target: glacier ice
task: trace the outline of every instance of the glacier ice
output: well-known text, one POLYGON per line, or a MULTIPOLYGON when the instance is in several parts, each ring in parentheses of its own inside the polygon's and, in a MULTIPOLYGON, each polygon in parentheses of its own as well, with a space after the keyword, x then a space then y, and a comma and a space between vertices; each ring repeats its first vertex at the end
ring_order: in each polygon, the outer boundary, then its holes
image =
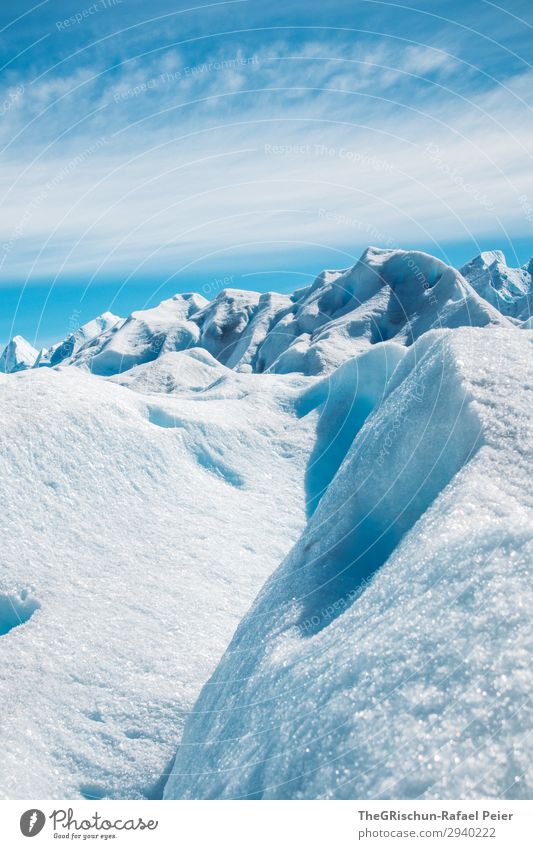
POLYGON ((134 312, 125 320, 109 328, 96 339, 82 346, 72 360, 76 365, 88 366, 94 374, 105 376, 122 372, 141 364, 152 361, 160 355, 169 351, 180 350, 195 345, 199 338, 198 326, 190 319, 207 301, 199 295, 193 294, 175 296, 162 302, 156 308, 134 312))
POLYGON ((166 794, 167 798, 530 798, 533 787, 529 692, 533 681, 529 659, 532 593, 528 572, 532 551, 533 500, 528 487, 532 462, 526 451, 532 400, 527 366, 533 337, 511 329, 434 331, 423 336, 400 361, 388 383, 383 400, 367 418, 301 538, 254 603, 188 719, 166 794))
POLYGON ((61 341, 51 346, 50 349, 41 351, 35 363, 37 367, 50 366, 55 366, 76 354, 79 349, 124 321, 124 320, 108 311, 107 311, 78 328, 61 341))
POLYGON ((500 252, 487 253, 463 268, 463 274, 424 252, 369 247, 353 267, 342 271, 323 271, 310 286, 287 295, 224 289, 210 302, 198 294, 178 294, 151 309, 134 312, 125 321, 106 313, 40 357, 37 365, 74 364, 108 377, 172 352, 200 346, 225 366, 240 371, 287 373, 299 372, 308 375, 326 374, 378 342, 392 340, 407 347, 429 329, 465 326, 506 326, 529 319, 529 288, 532 276, 524 270, 508 269, 500 252), (513 286, 494 288, 496 265, 500 275, 519 281, 513 286), (96 321, 101 323, 101 332, 95 335, 96 321))
POLYGON ((533 303, 533 258, 525 266, 518 268, 508 268, 504 254, 500 251, 485 251, 461 268, 461 273, 481 296, 505 315, 523 320, 530 319, 533 303))
POLYGON ((17 334, 8 344, 4 349, 0 358, 0 372, 9 374, 33 367, 38 357, 38 351, 23 337, 17 334))
POLYGON ((197 294, 180 294, 123 319, 106 312, 40 354, 18 336, 4 350, 0 375, 2 448, 0 532, 3 544, 0 584, 0 795, 7 798, 159 798, 178 752, 165 797, 425 798, 520 797, 531 793, 528 694, 531 593, 527 570, 531 556, 530 433, 531 265, 509 270, 502 252, 486 252, 459 271, 424 252, 369 248, 351 269, 323 271, 312 284, 289 295, 223 289, 211 302, 197 294))
POLYGON ((11 798, 149 797, 160 794, 161 776, 168 769, 185 717, 256 593, 302 530, 305 520, 304 471, 313 439, 312 422, 300 421, 290 410, 307 379, 233 373, 204 352, 172 353, 107 381, 76 367, 43 368, 0 376, 2 574, 0 578, 0 623, 11 610, 11 599, 24 588, 40 605, 32 616, 0 638, 0 797, 11 798))

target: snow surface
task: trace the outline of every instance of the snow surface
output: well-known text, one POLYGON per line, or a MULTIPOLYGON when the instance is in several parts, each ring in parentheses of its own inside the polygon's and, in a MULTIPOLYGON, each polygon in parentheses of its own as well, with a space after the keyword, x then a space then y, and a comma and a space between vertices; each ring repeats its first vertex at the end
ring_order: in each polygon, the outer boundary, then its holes
POLYGON ((531 684, 526 652, 531 606, 526 557, 531 508, 528 492, 527 365, 531 339, 528 278, 511 274, 501 253, 485 254, 460 272, 423 252, 368 249, 352 269, 322 272, 312 285, 288 295, 224 289, 210 303, 197 294, 178 295, 122 320, 107 312, 40 354, 16 336, 1 357, 14 374, 0 374, 2 572, 0 576, 0 795, 7 798, 160 798, 179 744, 167 797, 518 796, 532 792, 525 698, 531 684))
POLYGON ((366 420, 298 544, 264 588, 201 695, 189 719, 165 793, 167 798, 428 798, 531 797, 533 786, 530 695, 533 679, 530 660, 532 591, 529 572, 532 550, 531 454, 527 454, 532 391, 527 368, 532 339, 531 332, 467 330, 428 333, 408 351, 389 381, 384 400, 366 420))
POLYGON ((0 796, 10 798, 159 797, 186 715, 259 588, 297 538, 305 522, 304 471, 313 440, 313 423, 297 419, 292 402, 306 380, 232 373, 203 352, 173 353, 129 372, 129 388, 71 367, 30 370, 0 381, 2 459, 0 467, 2 566, 0 587, 0 669, 0 796), (21 615, 26 597, 35 608, 30 618, 21 615), (219 381, 223 372, 223 382, 199 392, 200 385, 219 381))
POLYGON ((183 391, 198 392, 206 389, 219 378, 227 375, 229 380, 235 380, 231 371, 222 365, 203 348, 190 348, 182 352, 170 352, 161 355, 154 361, 134 367, 109 378, 113 382, 125 386, 134 391, 147 394, 172 393, 183 391))

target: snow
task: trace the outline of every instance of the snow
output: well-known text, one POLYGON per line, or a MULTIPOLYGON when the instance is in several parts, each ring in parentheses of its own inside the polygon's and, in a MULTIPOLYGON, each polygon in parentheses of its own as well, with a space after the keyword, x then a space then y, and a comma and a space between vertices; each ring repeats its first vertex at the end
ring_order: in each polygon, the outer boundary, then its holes
POLYGON ((356 435, 373 409, 381 403, 389 380, 406 351, 402 346, 392 342, 377 344, 358 357, 350 359, 331 374, 308 389, 299 399, 297 409, 301 416, 308 416, 314 409, 319 413, 316 428, 316 439, 306 475, 306 485, 308 501, 308 514, 312 513, 337 472, 356 435))
POLYGON ((7 798, 160 798, 178 750, 166 797, 447 798, 527 796, 533 790, 526 696, 532 685, 526 649, 531 627, 531 590, 526 568, 531 545, 530 446, 530 267, 508 269, 502 252, 486 252, 459 271, 422 252, 370 248, 351 269, 323 271, 312 284, 289 295, 224 289, 210 302, 196 293, 179 294, 123 319, 106 312, 41 353, 16 336, 3 353, 0 386, 2 573, 0 577, 0 796, 7 798))
POLYGON ((193 392, 198 392, 207 388, 220 377, 233 374, 202 348, 190 348, 184 351, 166 353, 161 355, 154 361, 134 367, 109 378, 109 380, 144 394, 174 393, 186 390, 193 392))
POLYGON ((258 309, 260 297, 258 293, 232 289, 225 289, 211 302, 194 317, 200 327, 200 341, 203 347, 224 364, 231 360, 235 348, 246 329, 251 318, 258 309))
POLYGON ((6 346, 0 357, 0 373, 12 373, 33 367, 39 353, 23 336, 17 335, 6 346))
POLYGON ((290 312, 292 304, 290 297, 270 292, 260 296, 253 316, 245 328, 227 361, 228 367, 235 367, 241 370, 249 367, 253 371, 260 372, 264 371, 269 358, 265 348, 265 342, 268 338, 273 348, 274 339, 279 336, 279 330, 282 316, 290 312), (261 348, 261 356, 258 355, 261 348))
POLYGON ((531 798, 533 778, 528 696, 533 682, 528 650, 531 632, 532 591, 528 568, 532 552, 531 456, 526 451, 532 397, 527 367, 533 338, 527 331, 462 329, 427 333, 401 358, 381 400, 359 430, 337 474, 323 496, 300 541, 265 586, 203 691, 188 721, 165 794, 167 798, 486 798, 531 798))
POLYGON ((313 423, 297 419, 293 402, 306 380, 235 373, 224 368, 205 352, 172 353, 108 381, 72 366, 31 370, 1 379, 1 497, 2 574, 0 589, 0 680, 1 704, 0 795, 5 798, 152 797, 160 794, 185 718, 254 596, 297 538, 305 522, 304 472, 313 437, 313 423), (31 617, 19 615, 33 605, 31 617))

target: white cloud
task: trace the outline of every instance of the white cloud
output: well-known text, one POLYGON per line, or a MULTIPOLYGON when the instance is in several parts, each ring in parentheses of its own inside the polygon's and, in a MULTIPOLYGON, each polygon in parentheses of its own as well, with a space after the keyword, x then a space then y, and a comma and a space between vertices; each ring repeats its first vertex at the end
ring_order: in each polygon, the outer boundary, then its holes
POLYGON ((310 42, 295 55, 282 42, 253 54, 241 48, 211 56, 195 66, 175 50, 124 66, 122 70, 86 81, 94 72, 80 67, 75 74, 25 87, 24 101, 6 115, 3 138, 8 143, 28 119, 34 122, 9 149, 10 158, 2 176, 0 214, 2 277, 55 274, 61 269, 91 273, 99 265, 128 272, 151 255, 145 268, 176 267, 233 244, 236 255, 259 242, 272 243, 272 250, 290 250, 299 242, 346 246, 385 237, 396 242, 445 241, 512 230, 516 234, 530 231, 517 197, 533 194, 533 173, 528 152, 533 121, 525 110, 517 122, 517 101, 509 91, 531 91, 532 74, 499 86, 472 79, 472 100, 464 95, 468 71, 439 51, 425 47, 354 50, 347 42, 335 45, 310 42), (441 88, 444 81, 449 88, 460 83, 462 97, 441 88))

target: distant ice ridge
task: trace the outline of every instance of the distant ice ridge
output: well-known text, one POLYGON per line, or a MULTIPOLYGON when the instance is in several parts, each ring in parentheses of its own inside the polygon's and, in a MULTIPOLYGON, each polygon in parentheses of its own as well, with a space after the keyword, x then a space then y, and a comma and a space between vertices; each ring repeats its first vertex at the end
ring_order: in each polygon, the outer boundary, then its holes
POLYGON ((55 344, 48 350, 43 349, 35 363, 35 367, 50 366, 55 366, 77 353, 79 349, 92 342, 110 329, 123 322, 124 320, 107 311, 96 318, 79 327, 62 341, 55 344))
POLYGON ((36 365, 74 364, 106 377, 151 361, 167 353, 195 347, 203 348, 222 364, 237 371, 285 373, 326 374, 375 343, 392 339, 407 347, 429 329, 464 326, 506 326, 527 322, 531 314, 532 264, 518 269, 509 268, 501 251, 485 252, 458 271, 424 252, 369 247, 353 267, 343 271, 323 271, 312 285, 286 295, 225 289, 210 302, 198 294, 177 295, 160 303, 157 307, 132 313, 125 321, 107 312, 39 355, 36 365))
POLYGON ((525 321, 531 318, 533 303, 533 258, 525 266, 518 268, 509 268, 504 255, 501 251, 485 251, 460 269, 461 273, 481 296, 495 307, 503 314, 525 321))
POLYGON ((133 313, 122 325, 113 328, 96 342, 82 347, 72 361, 102 375, 111 375, 152 360, 170 351, 202 346, 223 364, 238 371, 315 374, 329 373, 347 359, 362 352, 377 342, 393 339, 404 345, 410 345, 423 333, 435 327, 509 325, 509 320, 478 293, 458 271, 423 252, 368 248, 355 266, 345 271, 324 271, 311 286, 295 291, 292 296, 225 289, 210 303, 198 295, 177 295, 153 309, 133 313))
MULTIPOLYGON (((530 417, 532 408, 530 372, 532 333, 506 329, 429 331, 403 356, 386 385, 379 403, 360 423, 354 439, 299 542, 260 593, 190 715, 165 794, 166 798, 532 798, 533 784, 530 696, 533 680, 530 656, 533 598, 531 583, 533 500, 529 484, 532 472, 530 417)), ((309 415, 315 403, 333 410, 353 393, 353 372, 340 369, 328 397, 316 388, 309 391, 300 413, 309 415)), ((375 364, 375 386, 386 369, 385 349, 375 364)))
POLYGON ((22 336, 15 336, 8 344, 5 348, 0 357, 0 372, 9 374, 34 367, 39 352, 22 336))

